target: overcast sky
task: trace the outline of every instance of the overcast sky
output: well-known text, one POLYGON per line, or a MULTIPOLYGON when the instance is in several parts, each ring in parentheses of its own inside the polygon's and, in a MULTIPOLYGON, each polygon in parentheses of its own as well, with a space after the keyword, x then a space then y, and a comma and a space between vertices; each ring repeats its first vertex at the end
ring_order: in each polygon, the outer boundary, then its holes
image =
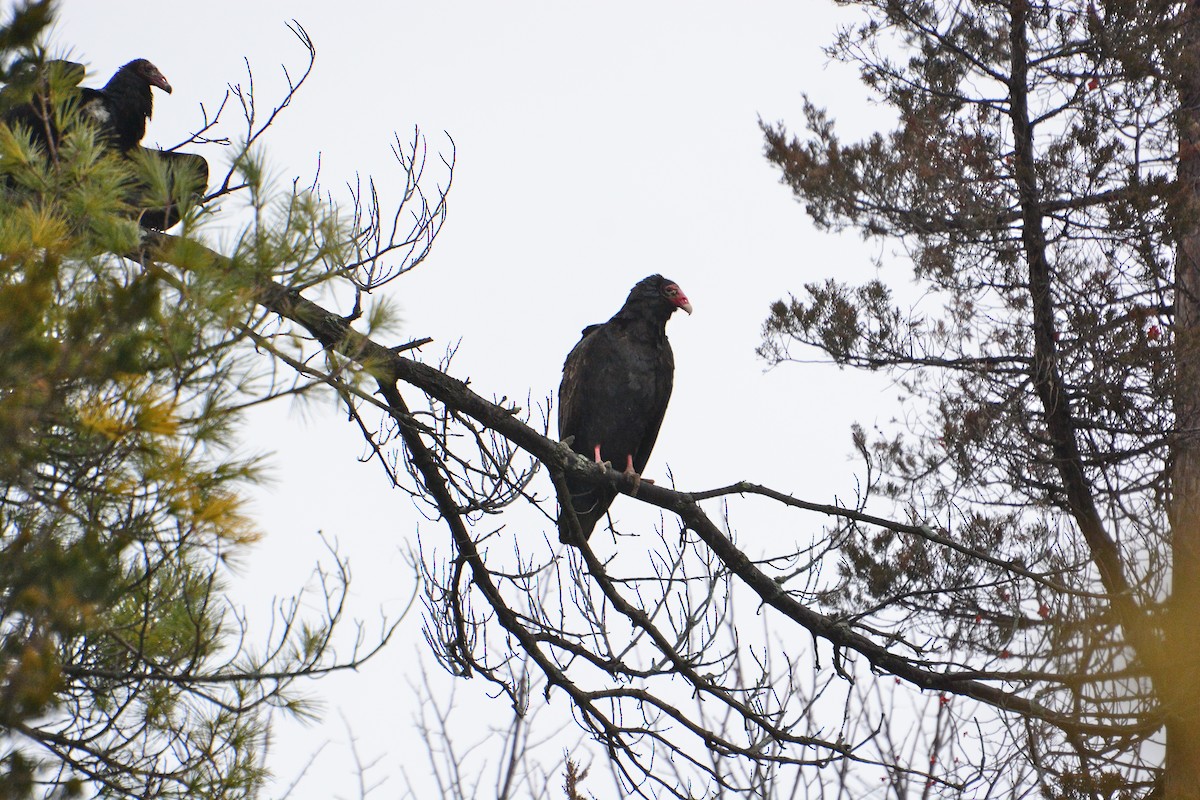
MULTIPOLYGON (((856 282, 874 275, 873 259, 899 265, 890 276, 904 282, 904 264, 888 247, 815 231, 763 155, 757 118, 802 126, 802 91, 832 111, 851 136, 861 135, 875 119, 851 68, 828 64, 820 49, 847 12, 813 0, 758 2, 331 2, 64 0, 51 45, 89 66, 89 85, 101 85, 117 67, 136 56, 151 59, 175 87, 170 97, 159 93, 146 141, 173 146, 199 125, 201 104, 213 110, 229 83, 245 82, 244 57, 250 60, 263 106, 279 98, 282 63, 298 72, 306 56, 284 24, 296 18, 317 43, 316 71, 267 141, 267 158, 284 191, 294 176, 308 179, 320 157, 324 184, 335 193, 358 172, 388 181, 392 131, 406 138, 419 125, 433 151, 458 147, 449 218, 427 264, 394 284, 391 293, 404 321, 400 341, 431 335, 428 359, 462 339, 452 371, 482 394, 540 401, 556 389, 563 359, 584 326, 611 317, 637 279, 658 271, 678 282, 696 307, 693 317, 676 316, 667 328, 676 354, 676 390, 646 475, 661 478, 669 465, 680 488, 698 491, 745 478, 816 501, 853 500, 858 465, 850 458, 849 422, 886 425, 896 415, 894 388, 826 365, 796 364, 769 370, 753 353, 770 302, 827 277, 856 282)), ((250 447, 270 451, 274 483, 256 496, 265 539, 240 567, 238 587, 251 615, 265 613, 272 594, 289 595, 303 582, 321 550, 318 531, 336 539, 355 571, 353 611, 368 622, 400 611, 412 591, 413 578, 399 553, 419 522, 424 536, 441 532, 417 516, 405 494, 389 489, 378 466, 358 463, 360 436, 331 403, 297 408, 282 404, 255 415, 250 447)), ((387 775, 412 758, 413 695, 404 680, 424 646, 415 613, 389 651, 356 675, 323 681, 310 688, 327 703, 324 723, 307 727, 285 722, 277 729, 278 796, 310 754, 328 742, 292 798, 353 797, 346 725, 387 775)), ((745 516, 734 521, 743 540, 805 535, 745 516)), ((200 152, 222 167, 225 153, 215 146, 200 152)), ((633 514, 633 501, 617 499, 614 515, 633 514)), ((820 520, 791 518, 794 525, 818 527, 820 520)), ((397 795, 394 779, 378 796, 397 795)))

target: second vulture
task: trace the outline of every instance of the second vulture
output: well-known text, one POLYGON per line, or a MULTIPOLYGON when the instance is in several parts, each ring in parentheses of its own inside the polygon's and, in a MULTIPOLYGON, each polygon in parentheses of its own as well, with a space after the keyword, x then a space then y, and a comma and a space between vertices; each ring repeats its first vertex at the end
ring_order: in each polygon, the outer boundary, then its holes
MULTIPOLYGON (((140 224, 148 229, 165 230, 180 221, 182 212, 175 198, 202 196, 208 181, 208 163, 202 156, 142 147, 140 143, 153 110, 152 87, 171 94, 173 88, 159 70, 147 59, 136 59, 122 66, 101 89, 77 88, 80 117, 93 124, 106 147, 124 156, 141 162, 142 171, 163 170, 170 200, 153 188, 156 180, 144 177, 131 189, 128 201, 136 210, 140 224)), ((84 74, 83 66, 67 61, 48 61, 24 77, 24 87, 6 87, 4 94, 9 95, 1 119, 10 126, 26 128, 33 142, 50 158, 54 158, 62 138, 57 121, 57 110, 49 95, 52 77, 65 78, 72 88, 77 87, 84 74)))
MULTIPOLYGON (((673 387, 674 360, 664 327, 676 309, 692 313, 691 303, 676 283, 656 273, 635 284, 621 309, 606 323, 589 326, 565 360, 559 392, 558 422, 560 439, 572 437, 571 446, 575 452, 597 462, 607 462, 640 480, 658 434, 673 387)), ((583 538, 587 539, 616 496, 616 489, 607 485, 591 485, 568 477, 566 482, 572 508, 583 538)), ((576 543, 570 518, 566 508, 561 510, 558 523, 560 542, 576 543)))

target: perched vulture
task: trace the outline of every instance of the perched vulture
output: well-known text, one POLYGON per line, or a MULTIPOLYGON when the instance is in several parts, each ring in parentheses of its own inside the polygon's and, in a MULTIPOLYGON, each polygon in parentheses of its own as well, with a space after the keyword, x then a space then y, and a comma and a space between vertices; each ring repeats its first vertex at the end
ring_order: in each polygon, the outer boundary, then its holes
MULTIPOLYGON (((661 425, 673 385, 674 360, 664 327, 677 308, 690 314, 693 308, 678 285, 660 275, 652 275, 635 284, 622 308, 606 323, 585 328, 581 339, 566 358, 559 390, 558 422, 560 439, 572 437, 572 450, 598 462, 608 462, 638 479, 647 462, 661 425)), ((583 537, 587 539, 616 496, 615 488, 590 485, 567 478, 567 488, 583 537)), ((574 543, 568 515, 563 508, 558 519, 560 542, 574 543)))
POLYGON ((172 87, 156 66, 145 59, 136 59, 124 65, 115 73, 102 89, 83 88, 80 111, 94 120, 112 147, 124 153, 139 145, 145 134, 147 121, 152 115, 153 107, 152 86, 171 94, 172 87))
MULTIPOLYGON (((139 146, 153 111, 153 87, 172 94, 172 87, 157 67, 145 59, 135 59, 122 66, 101 90, 83 88, 80 108, 82 113, 95 121, 112 148, 133 158, 149 160, 142 169, 154 169, 156 159, 165 169, 169 196, 203 194, 208 182, 208 163, 199 155, 158 150, 139 146)), ((181 219, 181 211, 173 201, 164 207, 154 203, 150 186, 144 184, 136 188, 130 202, 139 209, 138 221, 143 227, 155 230, 164 230, 176 224, 181 219)), ((156 199, 164 199, 161 190, 156 199)))
MULTIPOLYGON (((123 156, 142 162, 140 171, 146 176, 159 169, 165 174, 165 182, 143 178, 131 188, 127 201, 136 209, 139 223, 146 228, 164 230, 178 223, 182 213, 176 201, 162 204, 167 197, 202 197, 208 181, 208 163, 202 156, 147 148, 140 145, 153 110, 152 87, 171 93, 172 87, 159 70, 147 59, 136 59, 122 66, 101 89, 77 88, 80 117, 96 126, 101 140, 107 147, 123 156), (165 188, 153 190, 152 183, 162 183, 165 188)), ((68 86, 77 87, 84 74, 82 66, 69 61, 50 61, 39 67, 40 76, 22 81, 25 86, 5 89, 11 100, 4 105, 2 120, 11 127, 27 127, 34 141, 52 158, 62 140, 54 118, 54 107, 48 92, 54 70, 60 70, 68 86), (24 98, 14 104, 11 98, 20 96, 24 98)))

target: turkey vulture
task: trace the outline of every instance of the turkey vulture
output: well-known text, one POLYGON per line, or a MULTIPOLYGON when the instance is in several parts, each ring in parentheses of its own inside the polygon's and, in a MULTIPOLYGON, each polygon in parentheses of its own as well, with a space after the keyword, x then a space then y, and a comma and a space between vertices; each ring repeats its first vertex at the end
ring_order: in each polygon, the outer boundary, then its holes
POLYGON ((153 86, 172 94, 171 85, 156 66, 146 59, 139 58, 129 62, 118 69, 102 89, 82 89, 81 108, 82 113, 96 122, 103 136, 114 149, 137 160, 143 160, 142 173, 159 168, 165 172, 163 186, 156 193, 147 181, 141 181, 130 198, 131 204, 139 209, 138 221, 143 227, 155 230, 164 230, 176 224, 181 218, 181 210, 172 199, 184 195, 202 195, 208 184, 208 163, 202 156, 140 147, 153 109, 153 86))
MULTIPOLYGON (((572 437, 571 446, 576 453, 612 465, 639 480, 660 428, 673 386, 674 358, 665 331, 666 322, 678 308, 690 314, 693 308, 677 283, 655 274, 635 284, 622 308, 607 323, 585 327, 582 337, 566 358, 559 390, 558 422, 560 439, 572 437)), ((566 485, 583 537, 587 539, 616 496, 613 486, 592 485, 567 477, 566 485)), ((560 542, 575 543, 565 509, 558 518, 560 542)))
POLYGON ((100 90, 86 88, 82 89, 81 112, 95 121, 112 147, 124 153, 139 145, 145 134, 147 120, 151 117, 153 109, 152 86, 171 94, 172 87, 156 66, 145 59, 136 59, 122 66, 100 90))
POLYGON ((50 96, 51 77, 61 73, 65 85, 78 92, 80 117, 96 125, 101 141, 112 150, 139 163, 140 179, 131 187, 127 201, 135 209, 141 226, 156 230, 165 230, 178 222, 183 214, 175 198, 202 196, 208 181, 208 163, 202 156, 147 148, 140 145, 153 109, 152 86, 170 93, 172 88, 160 71, 147 59, 135 59, 121 67, 102 89, 76 88, 83 77, 83 66, 67 61, 49 61, 37 68, 35 73, 11 84, 0 95, 3 105, 2 120, 12 128, 25 127, 34 141, 53 159, 61 140, 54 113, 54 104, 50 96))

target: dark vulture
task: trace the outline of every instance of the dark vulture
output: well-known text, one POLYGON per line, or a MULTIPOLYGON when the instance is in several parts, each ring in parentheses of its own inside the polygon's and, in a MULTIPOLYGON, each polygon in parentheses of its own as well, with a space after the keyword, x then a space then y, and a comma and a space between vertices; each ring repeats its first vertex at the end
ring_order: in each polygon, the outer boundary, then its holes
POLYGON ((82 88, 80 111, 94 120, 111 147, 125 153, 138 146, 145 134, 147 122, 153 114, 152 86, 171 94, 172 87, 156 66, 145 59, 136 59, 124 65, 115 73, 102 89, 82 88))
MULTIPOLYGON (((597 462, 606 462, 639 480, 657 437, 672 390, 674 366, 673 356, 665 331, 666 322, 678 308, 690 314, 693 308, 678 285, 660 275, 652 275, 635 284, 623 306, 607 323, 585 327, 581 340, 566 357, 559 392, 558 425, 561 440, 572 436, 571 447, 576 452, 597 462)), ((568 477, 566 484, 583 537, 587 539, 614 499, 617 491, 609 485, 588 485, 568 477)), ((559 538, 563 543, 574 543, 569 517, 564 508, 559 515, 559 538)))
MULTIPOLYGON (((139 170, 143 175, 161 170, 165 177, 166 192, 151 188, 156 181, 144 176, 131 187, 128 200, 135 209, 141 226, 155 230, 165 230, 178 222, 182 214, 179 204, 173 200, 162 206, 165 193, 174 198, 187 197, 194 200, 203 195, 208 183, 208 162, 199 155, 146 148, 140 145, 153 110, 152 87, 171 93, 173 88, 159 70, 147 59, 135 59, 121 67, 101 89, 77 88, 79 116, 97 127, 99 138, 106 147, 125 157, 141 162, 139 170)), ((5 105, 2 118, 11 127, 23 127, 29 130, 33 142, 52 158, 62 138, 54 117, 54 107, 47 90, 55 70, 60 71, 67 85, 76 87, 84 75, 83 66, 67 61, 48 61, 38 69, 34 79, 25 78, 25 87, 5 87, 10 99, 5 105), (19 102, 12 102, 12 97, 22 97, 19 102)))

